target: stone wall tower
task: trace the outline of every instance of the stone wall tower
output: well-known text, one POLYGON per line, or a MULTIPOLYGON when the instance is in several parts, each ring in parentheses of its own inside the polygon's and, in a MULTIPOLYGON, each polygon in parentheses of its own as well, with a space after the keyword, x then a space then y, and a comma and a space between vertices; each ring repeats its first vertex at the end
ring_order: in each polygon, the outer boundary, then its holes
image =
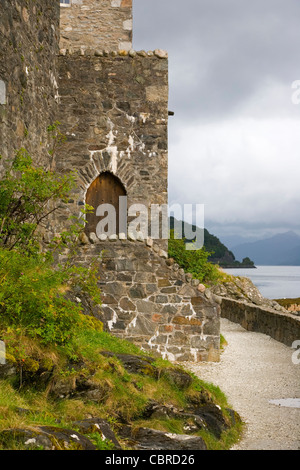
POLYGON ((60 47, 70 49, 75 48, 79 49, 120 50, 124 50, 129 51, 132 47, 132 0, 61 0, 61 32, 60 47))
MULTIPOLYGON (((60 106, 59 119, 68 141, 56 159, 56 167, 60 172, 72 168, 78 172, 78 200, 70 210, 76 210, 76 204, 88 203, 93 206, 112 201, 107 186, 111 186, 113 193, 119 192, 127 196, 127 204, 131 207, 136 204, 143 204, 149 211, 152 204, 167 204, 167 195, 168 173, 167 168, 168 130, 168 61, 166 52, 159 50, 149 52, 132 50, 132 0, 61 0, 61 28, 59 67, 59 86, 60 106), (116 177, 115 189, 111 178, 103 173, 111 174, 116 177), (108 195, 96 198, 99 191, 108 195), (124 189, 116 189, 119 183, 124 189)), ((95 216, 86 231, 96 232, 97 220, 95 216)), ((167 250, 167 241, 159 240, 160 247, 167 250)))
POLYGON ((147 350, 152 350, 171 360, 184 361, 219 360, 219 321, 220 309, 212 297, 199 289, 199 281, 194 280, 169 259, 167 254, 168 240, 158 235, 153 237, 149 223, 153 206, 168 205, 168 57, 165 51, 132 51, 132 0, 61 0, 61 29, 60 54, 58 58, 59 76, 59 120, 67 140, 56 156, 56 169, 62 172, 72 169, 77 172, 77 187, 69 202, 62 208, 55 227, 57 232, 64 227, 67 215, 78 214, 81 206, 88 203, 94 207, 94 214, 87 220, 86 233, 82 240, 80 262, 89 264, 93 258, 101 253, 102 260, 99 266, 101 276, 99 286, 102 292, 101 320, 112 334, 131 340, 147 350), (100 216, 97 208, 107 203, 114 206, 117 213, 125 213, 125 227, 108 236, 98 231, 100 216), (126 231, 137 205, 145 207, 150 232, 136 238, 126 231), (118 206, 118 196, 127 196, 127 210, 118 206))
MULTIPOLYGON (((21 147, 27 148, 37 164, 47 168, 50 164, 61 172, 76 171, 77 184, 68 201, 60 205, 60 211, 45 229, 44 240, 46 244, 53 233, 59 233, 65 229, 68 216, 79 215, 81 206, 90 201, 95 209, 104 202, 117 207, 119 196, 127 198, 128 211, 115 207, 129 220, 138 204, 146 209, 146 215, 153 205, 160 206, 168 203, 168 58, 166 52, 159 50, 145 52, 132 50, 132 0, 42 0, 2 0, 4 7, 0 12, 0 150, 2 156, 0 173, 4 170, 5 162, 21 147), (68 139, 50 158, 47 127, 56 120, 60 121, 62 132, 68 139), (59 19, 60 15, 62 33, 59 38, 59 19)), ((97 237, 99 214, 95 213, 88 221, 78 254, 80 263, 89 264, 94 257, 102 254, 99 264, 102 299, 101 312, 97 308, 92 314, 99 315, 106 329, 115 335, 126 338, 171 360, 184 361, 218 360, 220 349, 220 307, 213 295, 171 260, 167 256, 167 240, 159 236, 132 237, 123 229, 110 236, 97 237)), ((84 297, 79 291, 76 296, 84 302, 84 297)))

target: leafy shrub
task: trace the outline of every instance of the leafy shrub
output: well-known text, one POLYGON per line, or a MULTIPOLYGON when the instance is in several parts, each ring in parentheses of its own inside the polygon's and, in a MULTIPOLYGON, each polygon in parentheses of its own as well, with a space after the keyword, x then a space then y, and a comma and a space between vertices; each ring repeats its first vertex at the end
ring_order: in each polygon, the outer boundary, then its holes
POLYGON ((174 239, 174 231, 171 230, 168 246, 168 253, 169 257, 174 259, 185 271, 192 274, 194 278, 198 279, 202 282, 213 282, 219 279, 220 274, 217 266, 212 264, 208 260, 210 253, 203 248, 199 250, 186 250, 184 238, 178 239, 174 239))
POLYGON ((36 234, 36 230, 40 226, 42 221, 55 211, 61 202, 66 200, 70 191, 74 184, 74 174, 62 175, 49 171, 42 168, 33 166, 32 159, 26 150, 22 147, 16 154, 10 166, 1 181, 0 190, 0 245, 10 250, 16 248, 29 250, 38 249, 36 234))
POLYGON ((80 235, 85 227, 80 218, 73 218, 68 229, 61 233, 46 250, 42 251, 40 247, 39 230, 42 221, 58 208, 59 204, 67 199, 74 184, 74 175, 70 174, 63 176, 33 165, 31 157, 25 149, 21 149, 16 155, 11 165, 1 181, 0 190, 0 326, 5 327, 22 328, 25 334, 38 338, 45 344, 67 344, 80 326, 93 327, 81 314, 81 305, 74 302, 67 296, 75 286, 85 293, 97 304, 102 303, 97 283, 98 277, 96 260, 88 268, 76 263, 76 256, 80 235), (64 263, 54 265, 54 256, 60 253, 65 253, 64 263))

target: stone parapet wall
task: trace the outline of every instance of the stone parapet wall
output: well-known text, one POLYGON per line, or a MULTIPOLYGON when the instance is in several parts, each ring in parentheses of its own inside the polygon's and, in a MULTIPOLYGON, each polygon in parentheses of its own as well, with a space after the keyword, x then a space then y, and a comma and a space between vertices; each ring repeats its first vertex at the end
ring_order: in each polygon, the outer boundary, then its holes
POLYGON ((87 48, 104 48, 108 50, 130 50, 132 46, 132 29, 133 25, 132 16, 132 0, 72 0, 70 7, 61 7, 61 30, 60 47, 66 48, 75 46, 83 50, 87 48))
POLYGON ((295 315, 278 311, 249 303, 247 303, 223 297, 221 303, 221 316, 231 321, 238 323, 244 328, 248 330, 263 333, 284 344, 290 347, 295 340, 300 340, 300 318, 295 315))
POLYGON ((12 158, 16 150, 26 146, 36 164, 49 164, 49 143, 47 127, 55 121, 58 92, 57 87, 57 59, 59 39, 59 0, 45 0, 38 2, 31 0, 1 0, 0 39, 1 46, 0 55, 0 153, 5 159, 12 158))
POLYGON ((189 274, 185 274, 173 260, 167 258, 167 254, 161 250, 158 244, 148 239, 143 242, 124 240, 120 240, 92 243, 85 239, 81 249, 81 262, 89 264, 94 257, 102 254, 102 261, 100 265, 100 287, 103 301, 101 318, 104 323, 106 330, 119 337, 124 338, 133 342, 146 350, 150 350, 172 361, 218 361, 220 356, 220 307, 214 295, 189 274))

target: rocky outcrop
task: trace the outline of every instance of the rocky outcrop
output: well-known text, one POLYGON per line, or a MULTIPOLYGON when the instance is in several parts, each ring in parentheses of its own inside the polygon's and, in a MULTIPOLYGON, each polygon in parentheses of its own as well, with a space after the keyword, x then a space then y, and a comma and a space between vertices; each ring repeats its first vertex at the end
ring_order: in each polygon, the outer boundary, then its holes
MULTIPOLYGON (((55 399, 68 398, 81 398, 97 402, 102 402, 106 397, 110 389, 108 385, 102 381, 97 381, 94 377, 98 369, 85 363, 81 363, 77 368, 77 372, 76 377, 64 378, 54 378, 51 382, 49 390, 50 395, 55 399)), ((116 354, 104 350, 101 354, 106 357, 116 357, 130 374, 142 374, 153 378, 156 380, 163 378, 173 385, 182 390, 186 390, 191 384, 193 379, 189 373, 178 367, 165 367, 161 369, 155 365, 155 358, 148 356, 142 356, 130 354, 116 354)))
POLYGON ((132 428, 124 426, 121 431, 122 437, 128 441, 134 449, 139 450, 207 450, 207 447, 204 441, 201 437, 182 434, 167 433, 149 428, 140 427, 133 430, 132 428))
POLYGON ((286 312, 285 308, 283 307, 277 302, 273 300, 265 298, 258 289, 249 278, 243 277, 238 276, 238 277, 231 276, 230 281, 222 282, 214 286, 210 289, 212 293, 219 296, 224 297, 243 302, 253 304, 258 306, 272 309, 276 311, 282 312, 286 312))
MULTIPOLYGON (((56 450, 97 450, 96 446, 85 434, 98 434, 103 443, 106 443, 109 448, 117 449, 121 449, 121 446, 110 426, 106 420, 97 417, 73 422, 73 428, 69 429, 53 426, 36 426, 29 428, 15 428, 4 430, 0 432, 0 442, 4 448, 9 448, 14 444, 18 443, 29 449, 56 450)), ((22 410, 22 412, 30 413, 30 410, 22 410)))
POLYGON ((101 418, 90 418, 74 422, 74 424, 79 430, 82 434, 88 434, 97 432, 101 433, 102 439, 111 442, 115 449, 121 449, 121 446, 114 433, 111 428, 111 427, 107 421, 101 418))
MULTIPOLYGON (((102 448, 113 449, 131 448, 137 450, 203 450, 207 448, 205 441, 197 433, 202 430, 212 434, 218 441, 223 433, 240 420, 237 413, 229 409, 223 410, 216 404, 208 391, 204 388, 197 390, 191 389, 193 379, 192 375, 179 366, 159 367, 153 358, 145 355, 118 354, 103 351, 103 356, 118 359, 129 374, 149 376, 156 381, 164 380, 186 395, 186 404, 183 408, 149 398, 144 407, 135 418, 128 422, 127 418, 120 413, 115 424, 118 433, 118 437, 108 422, 103 418, 96 416, 70 423, 70 427, 32 425, 25 428, 13 428, 0 431, 0 448, 9 449, 19 445, 23 448, 30 449, 57 450, 97 450, 100 441, 102 448), (167 422, 173 419, 180 423, 184 433, 174 433, 153 429, 153 422, 167 422), (95 443, 95 434, 99 436, 95 443)), ((96 378, 96 367, 83 362, 74 365, 77 373, 70 376, 61 377, 56 376, 48 385, 47 389, 52 400, 79 398, 85 402, 105 403, 111 391, 110 387, 101 380, 96 378)), ((21 408, 16 408, 16 414, 28 415, 33 411, 21 408)), ((111 367, 115 367, 115 362, 111 361, 111 367)))
POLYGON ((9 449, 14 445, 18 443, 29 449, 56 450, 96 450, 96 446, 86 437, 73 430, 49 426, 39 426, 29 429, 15 428, 1 431, 0 436, 0 441, 3 447, 9 449))

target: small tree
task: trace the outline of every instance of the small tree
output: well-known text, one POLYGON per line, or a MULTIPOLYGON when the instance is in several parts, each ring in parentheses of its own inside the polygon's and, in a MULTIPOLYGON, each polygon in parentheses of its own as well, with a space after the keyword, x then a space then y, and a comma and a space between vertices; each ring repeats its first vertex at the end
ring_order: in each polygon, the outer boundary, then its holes
POLYGON ((46 171, 41 168, 33 166, 32 159, 26 150, 22 147, 17 153, 10 167, 6 172, 0 184, 0 246, 10 250, 16 248, 27 250, 33 247, 33 242, 36 242, 35 234, 37 229, 41 224, 43 220, 56 210, 61 201, 66 201, 71 190, 74 184, 74 175, 70 174, 62 176, 50 171, 46 171))
POLYGON ((97 259, 87 268, 76 262, 79 238, 84 228, 83 218, 72 217, 70 227, 64 231, 45 250, 40 248, 39 228, 43 220, 55 211, 62 201, 66 201, 74 184, 74 174, 62 176, 33 165, 31 157, 25 149, 21 149, 17 153, 10 167, 6 172, 0 184, 0 324, 4 327, 22 328, 29 336, 39 337, 46 344, 53 343, 66 345, 85 319, 81 314, 81 306, 68 298, 68 294, 75 286, 88 295, 92 302, 101 303, 100 293, 98 288, 97 259), (54 254, 67 252, 64 263, 54 265, 54 254))

